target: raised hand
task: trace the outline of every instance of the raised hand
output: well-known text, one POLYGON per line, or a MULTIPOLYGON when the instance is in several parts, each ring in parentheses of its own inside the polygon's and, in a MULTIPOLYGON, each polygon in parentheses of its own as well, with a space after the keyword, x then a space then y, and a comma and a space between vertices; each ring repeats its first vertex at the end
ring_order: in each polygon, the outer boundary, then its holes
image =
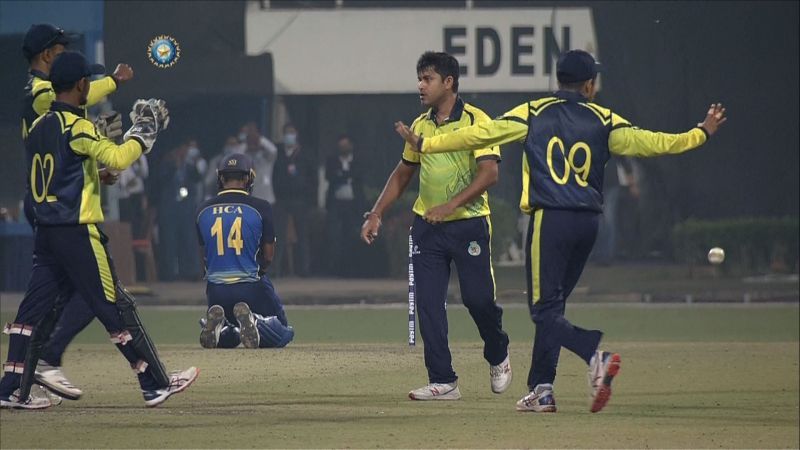
POLYGON ((397 121, 399 122, 395 122, 395 131, 407 142, 412 146, 413 151, 419 151, 418 146, 419 141, 420 137, 413 132, 410 128, 401 121, 397 121))
POLYGON ((704 121, 697 125, 702 128, 710 135, 715 134, 719 128, 727 119, 725 115, 726 110, 721 103, 711 104, 708 110, 704 121))

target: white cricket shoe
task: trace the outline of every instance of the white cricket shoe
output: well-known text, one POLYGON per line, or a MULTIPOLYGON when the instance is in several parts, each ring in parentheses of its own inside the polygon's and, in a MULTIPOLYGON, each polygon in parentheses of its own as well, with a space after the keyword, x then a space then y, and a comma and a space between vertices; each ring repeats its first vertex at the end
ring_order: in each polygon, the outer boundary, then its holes
POLYGON ((490 374, 491 388, 492 392, 499 394, 505 392, 510 387, 512 380, 512 373, 509 356, 507 356, 504 361, 497 365, 490 365, 490 374))
POLYGON ((461 398, 460 391, 456 382, 451 383, 432 383, 426 386, 410 391, 408 395, 410 399, 415 400, 457 400, 461 398))
POLYGON ((36 397, 44 397, 48 398, 51 402, 53 406, 60 406, 63 402, 63 397, 50 391, 44 387, 35 383, 32 387, 30 395, 36 397))
POLYGON ((553 388, 552 384, 541 384, 537 386, 525 396, 516 403, 516 410, 526 412, 554 413, 557 411, 555 399, 553 393, 553 388))
POLYGON ((19 396, 21 390, 17 389, 12 394, 7 397, 0 397, 0 408, 9 409, 23 409, 32 410, 45 409, 52 406, 51 400, 47 397, 42 397, 31 395, 24 401, 20 401, 19 396))
POLYGON ((203 348, 216 348, 217 346, 220 334, 225 322, 225 316, 224 309, 219 305, 212 305, 207 312, 205 322, 201 322, 203 326, 200 337, 200 343, 203 348))
POLYGON ((34 377, 36 383, 44 387, 58 396, 72 400, 78 400, 83 394, 82 390, 73 385, 66 377, 63 373, 60 367, 53 366, 40 359, 38 362, 34 377))
POLYGON ((195 381, 199 374, 199 368, 191 367, 181 372, 175 372, 170 375, 170 383, 167 387, 162 389, 142 391, 145 401, 145 405, 149 407, 154 407, 159 405, 168 399, 172 395, 181 392, 190 386, 195 381))
POLYGON ((259 348, 260 338, 256 323, 255 318, 247 303, 243 302, 236 303, 233 310, 234 315, 239 323, 242 344, 246 348, 259 348))
POLYGON ((610 399, 611 393, 611 383, 613 379, 618 373, 620 368, 621 358, 619 354, 598 350, 590 361, 588 373, 588 379, 591 390, 592 403, 590 410, 593 413, 598 412, 604 408, 610 399))

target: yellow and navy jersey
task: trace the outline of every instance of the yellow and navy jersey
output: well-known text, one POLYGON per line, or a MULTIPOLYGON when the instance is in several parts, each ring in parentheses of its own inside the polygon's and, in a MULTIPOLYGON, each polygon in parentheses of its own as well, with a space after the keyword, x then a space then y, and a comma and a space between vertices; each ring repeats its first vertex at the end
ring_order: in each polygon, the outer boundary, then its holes
MULTIPOLYGON (((51 83, 48 79, 47 75, 42 72, 35 70, 30 70, 28 81, 25 87, 21 113, 22 132, 23 140, 27 137, 34 122, 38 117, 49 111, 51 105, 56 98, 51 83)), ((91 82, 87 100, 87 107, 97 104, 107 96, 115 91, 117 87, 115 80, 111 76, 107 76, 91 82)), ((86 118, 86 112, 84 108, 82 117, 86 118)))
POLYGON ((99 223, 103 221, 100 197, 100 186, 97 161, 112 169, 123 170, 132 164, 140 156, 144 146, 133 138, 118 146, 98 133, 93 123, 83 118, 84 109, 56 101, 52 103, 50 111, 36 119, 25 143, 26 153, 28 195, 31 197, 35 221, 39 225, 61 225, 99 223))
MULTIPOLYGON (((469 152, 430 154, 421 155, 406 144, 402 158, 406 164, 420 165, 420 182, 419 195, 413 207, 413 211, 422 217, 429 208, 446 203, 471 184, 477 172, 477 163, 486 159, 500 161, 500 152, 498 146, 487 146, 487 148, 477 148, 469 152)), ((435 110, 431 109, 417 118, 411 127, 419 136, 430 137, 442 135, 473 125, 492 121, 483 111, 458 98, 449 117, 441 124, 437 123, 435 110)), ((472 202, 456 209, 445 221, 449 221, 488 216, 490 212, 488 193, 484 193, 472 202)))
POLYGON ((274 223, 271 205, 265 200, 250 196, 246 191, 235 189, 219 191, 217 196, 206 201, 198 207, 196 215, 196 230, 199 242, 203 248, 206 264, 206 278, 209 283, 220 284, 228 284, 259 281, 260 275, 259 254, 264 244, 275 243, 274 223))
POLYGON ((480 123, 447 135, 424 138, 419 145, 423 155, 451 152, 521 141, 524 145, 523 166, 523 182, 520 207, 525 214, 537 209, 558 209, 602 211, 603 199, 602 191, 604 167, 611 155, 646 157, 680 153, 696 148, 706 142, 708 135, 702 128, 695 128, 685 133, 673 134, 649 131, 634 127, 626 120, 610 110, 590 102, 578 93, 559 91, 552 96, 522 104, 491 121, 480 123))

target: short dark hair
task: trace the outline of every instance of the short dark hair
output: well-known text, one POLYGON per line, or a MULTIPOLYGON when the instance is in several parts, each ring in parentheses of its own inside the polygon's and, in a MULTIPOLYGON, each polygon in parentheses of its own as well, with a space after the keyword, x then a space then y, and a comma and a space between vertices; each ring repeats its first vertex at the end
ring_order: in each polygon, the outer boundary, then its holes
POLYGON ((75 82, 64 84, 52 84, 52 87, 55 94, 59 94, 64 92, 68 92, 74 89, 79 81, 75 81, 75 82))
POLYGON ((459 64, 456 58, 449 54, 444 52, 439 52, 427 51, 421 55, 417 63, 416 69, 418 74, 427 69, 431 69, 441 76, 443 81, 449 76, 453 78, 453 82, 452 89, 454 93, 458 93, 459 81, 459 64))
POLYGON ((222 178, 222 183, 227 183, 233 181, 245 181, 251 175, 246 172, 236 171, 238 172, 222 172, 218 175, 222 178))

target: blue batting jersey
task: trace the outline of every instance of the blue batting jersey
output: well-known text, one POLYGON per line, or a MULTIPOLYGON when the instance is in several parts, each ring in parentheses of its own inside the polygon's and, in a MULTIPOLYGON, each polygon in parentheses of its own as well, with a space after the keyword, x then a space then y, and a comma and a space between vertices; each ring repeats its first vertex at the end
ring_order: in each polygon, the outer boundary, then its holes
POLYGON ((196 215, 196 225, 199 242, 204 250, 206 266, 206 278, 209 283, 227 284, 259 281, 260 253, 263 245, 275 242, 274 225, 271 205, 265 200, 250 196, 246 191, 235 189, 222 190, 217 196, 201 204, 196 215))

